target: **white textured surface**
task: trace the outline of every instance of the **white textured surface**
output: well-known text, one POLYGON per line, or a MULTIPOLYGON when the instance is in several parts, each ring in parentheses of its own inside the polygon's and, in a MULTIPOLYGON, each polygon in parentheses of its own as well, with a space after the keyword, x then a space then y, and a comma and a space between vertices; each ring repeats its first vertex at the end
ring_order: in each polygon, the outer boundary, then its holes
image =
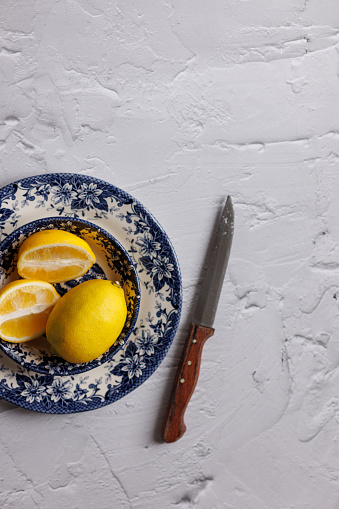
POLYGON ((339 223, 338 218, 339 100, 339 10, 337 0, 186 0, 119 0, 2 0, 0 23, 0 158, 1 186, 28 175, 50 172, 78 172, 102 178, 131 193, 153 213, 171 237, 181 265, 185 301, 180 328, 170 352, 154 376, 123 400, 96 411, 66 416, 34 414, 0 401, 0 488, 2 509, 116 508, 121 509, 339 509, 339 223), (236 236, 215 325, 216 335, 206 343, 199 382, 186 414, 187 432, 179 442, 169 445, 161 442, 159 431, 191 315, 209 237, 222 201, 228 192, 233 198, 236 215, 236 236))

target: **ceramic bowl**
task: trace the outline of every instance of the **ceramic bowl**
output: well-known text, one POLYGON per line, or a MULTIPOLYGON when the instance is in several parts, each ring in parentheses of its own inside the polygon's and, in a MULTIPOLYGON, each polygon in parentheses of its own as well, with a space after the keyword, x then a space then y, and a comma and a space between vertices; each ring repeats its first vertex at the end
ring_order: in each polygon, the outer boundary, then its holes
POLYGON ((140 302, 140 290, 138 274, 128 253, 120 243, 110 234, 100 227, 82 219, 65 217, 51 217, 27 223, 11 233, 0 245, 0 289, 12 280, 20 279, 16 268, 19 248, 23 241, 32 234, 39 231, 49 229, 61 229, 71 232, 87 241, 96 257, 96 262, 86 274, 76 279, 63 283, 53 284, 60 296, 64 294, 70 289, 87 280, 96 278, 119 281, 124 290, 127 306, 127 317, 125 325, 119 337, 109 350, 93 361, 81 364, 73 364, 51 354, 50 348, 45 336, 25 343, 13 343, 0 339, 0 348, 13 360, 24 367, 43 374, 70 375, 87 371, 94 368, 111 359, 121 347, 125 344, 133 329, 138 315, 140 302))

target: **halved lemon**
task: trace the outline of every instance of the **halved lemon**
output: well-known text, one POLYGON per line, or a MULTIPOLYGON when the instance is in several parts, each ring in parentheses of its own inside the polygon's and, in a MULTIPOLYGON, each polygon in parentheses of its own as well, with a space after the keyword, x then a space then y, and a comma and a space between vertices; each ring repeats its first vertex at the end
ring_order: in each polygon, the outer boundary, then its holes
POLYGON ((69 232, 62 230, 53 229, 41 231, 33 234, 24 241, 20 248, 18 256, 18 272, 21 277, 25 278, 42 280, 51 283, 57 283, 71 280, 81 276, 87 272, 96 261, 95 256, 87 242, 79 237, 69 232))
POLYGON ((38 337, 44 334, 49 315, 60 296, 52 285, 43 281, 25 279, 11 282, 0 290, 0 337, 11 342, 25 342, 38 337))

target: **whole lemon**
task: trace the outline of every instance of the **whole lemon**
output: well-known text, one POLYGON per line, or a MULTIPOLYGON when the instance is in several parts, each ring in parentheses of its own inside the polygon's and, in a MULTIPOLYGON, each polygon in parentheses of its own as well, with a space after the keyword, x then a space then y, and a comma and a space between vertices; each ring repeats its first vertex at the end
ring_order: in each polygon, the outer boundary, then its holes
POLYGON ((117 283, 105 280, 95 279, 82 283, 68 291, 57 303, 53 309, 47 321, 46 332, 47 339, 51 346, 52 352, 72 363, 82 363, 91 361, 105 352, 116 340, 122 331, 127 315, 127 308, 123 288, 117 283))

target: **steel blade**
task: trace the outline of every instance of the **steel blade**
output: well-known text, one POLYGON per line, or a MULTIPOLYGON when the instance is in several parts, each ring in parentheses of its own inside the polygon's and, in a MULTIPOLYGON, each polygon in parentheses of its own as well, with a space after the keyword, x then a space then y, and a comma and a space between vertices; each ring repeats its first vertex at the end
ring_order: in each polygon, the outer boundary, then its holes
POLYGON ((232 202, 230 196, 228 196, 226 202, 223 212, 220 219, 214 242, 213 250, 209 264, 205 274, 200 294, 193 318, 193 323, 202 325, 206 327, 213 327, 216 312, 227 266, 231 249, 234 227, 234 214, 232 202))

